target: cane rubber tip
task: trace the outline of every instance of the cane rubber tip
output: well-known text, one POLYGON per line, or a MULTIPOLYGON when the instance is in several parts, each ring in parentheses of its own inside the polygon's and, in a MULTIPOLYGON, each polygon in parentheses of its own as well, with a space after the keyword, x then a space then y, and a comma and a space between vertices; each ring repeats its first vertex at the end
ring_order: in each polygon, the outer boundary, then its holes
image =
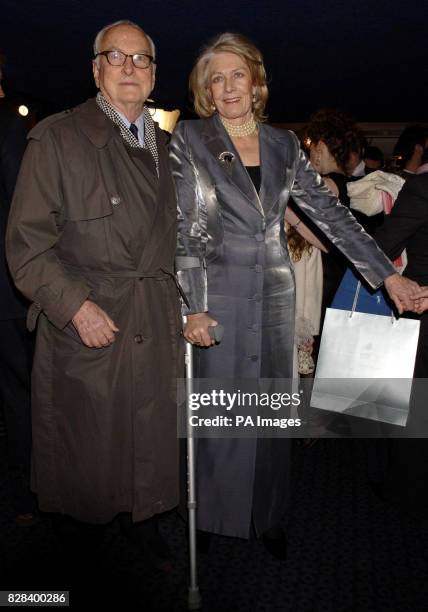
POLYGON ((202 600, 199 589, 198 587, 193 589, 189 587, 188 592, 188 596, 187 609, 190 610, 200 610, 202 607, 202 600))

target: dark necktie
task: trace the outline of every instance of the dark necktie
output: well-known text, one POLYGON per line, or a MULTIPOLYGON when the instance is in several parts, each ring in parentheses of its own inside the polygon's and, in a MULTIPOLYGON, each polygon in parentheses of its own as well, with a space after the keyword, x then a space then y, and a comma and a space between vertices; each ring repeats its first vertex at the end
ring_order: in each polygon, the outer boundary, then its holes
POLYGON ((129 129, 136 139, 137 141, 139 140, 138 135, 138 129, 136 125, 132 123, 131 123, 129 127, 129 129))

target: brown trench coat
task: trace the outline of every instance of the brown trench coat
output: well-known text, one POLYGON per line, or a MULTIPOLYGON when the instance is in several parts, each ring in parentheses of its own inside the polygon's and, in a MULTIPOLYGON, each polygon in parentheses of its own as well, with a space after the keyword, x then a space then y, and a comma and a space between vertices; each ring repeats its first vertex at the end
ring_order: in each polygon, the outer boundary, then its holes
POLYGON ((104 523, 120 512, 132 512, 134 520, 141 520, 176 506, 178 493, 176 414, 176 377, 182 375, 182 349, 179 298, 172 274, 176 243, 176 204, 163 133, 156 130, 160 162, 158 179, 151 154, 147 150, 127 148, 116 127, 91 99, 75 109, 49 118, 33 129, 16 188, 7 235, 8 262, 18 288, 34 302, 28 319, 31 327, 39 314, 33 377, 33 483, 42 511, 62 512, 87 522, 104 523), (120 330, 112 346, 96 350, 83 345, 70 320, 86 298, 93 300, 110 315, 120 330))

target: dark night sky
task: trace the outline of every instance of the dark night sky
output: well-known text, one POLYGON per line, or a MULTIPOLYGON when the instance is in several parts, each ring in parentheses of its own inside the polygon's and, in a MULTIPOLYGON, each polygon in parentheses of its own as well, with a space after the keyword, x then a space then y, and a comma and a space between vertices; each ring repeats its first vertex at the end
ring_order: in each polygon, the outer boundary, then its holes
POLYGON ((297 0, 234 0, 209 2, 137 0, 95 1, 91 3, 77 0, 19 2, 15 0, 0 0, 0 48, 7 58, 5 85, 10 96, 22 95, 38 107, 40 113, 52 112, 77 104, 93 94, 91 67, 92 43, 95 33, 105 24, 123 18, 137 21, 154 39, 158 49, 158 81, 153 96, 160 106, 184 110, 190 106, 187 94, 187 78, 198 50, 212 35, 227 30, 240 31, 252 38, 263 52, 270 81, 270 99, 268 109, 271 122, 306 120, 310 113, 323 106, 341 107, 351 111, 359 121, 427 121, 428 109, 428 0, 399 1, 395 0, 297 0))

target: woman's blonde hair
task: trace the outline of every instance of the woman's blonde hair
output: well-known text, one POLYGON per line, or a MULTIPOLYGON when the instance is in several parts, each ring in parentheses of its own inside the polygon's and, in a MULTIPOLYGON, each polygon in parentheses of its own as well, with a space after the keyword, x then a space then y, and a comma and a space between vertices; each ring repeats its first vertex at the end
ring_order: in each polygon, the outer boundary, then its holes
POLYGON ((253 104, 253 111, 256 121, 263 121, 267 118, 264 112, 268 96, 268 90, 266 82, 266 74, 261 53, 254 43, 241 34, 226 32, 212 39, 202 50, 190 74, 189 85, 193 98, 195 111, 199 117, 204 118, 212 116, 216 111, 213 105, 211 94, 208 88, 208 65, 213 56, 217 53, 227 52, 236 54, 245 61, 249 69, 255 92, 253 104))

